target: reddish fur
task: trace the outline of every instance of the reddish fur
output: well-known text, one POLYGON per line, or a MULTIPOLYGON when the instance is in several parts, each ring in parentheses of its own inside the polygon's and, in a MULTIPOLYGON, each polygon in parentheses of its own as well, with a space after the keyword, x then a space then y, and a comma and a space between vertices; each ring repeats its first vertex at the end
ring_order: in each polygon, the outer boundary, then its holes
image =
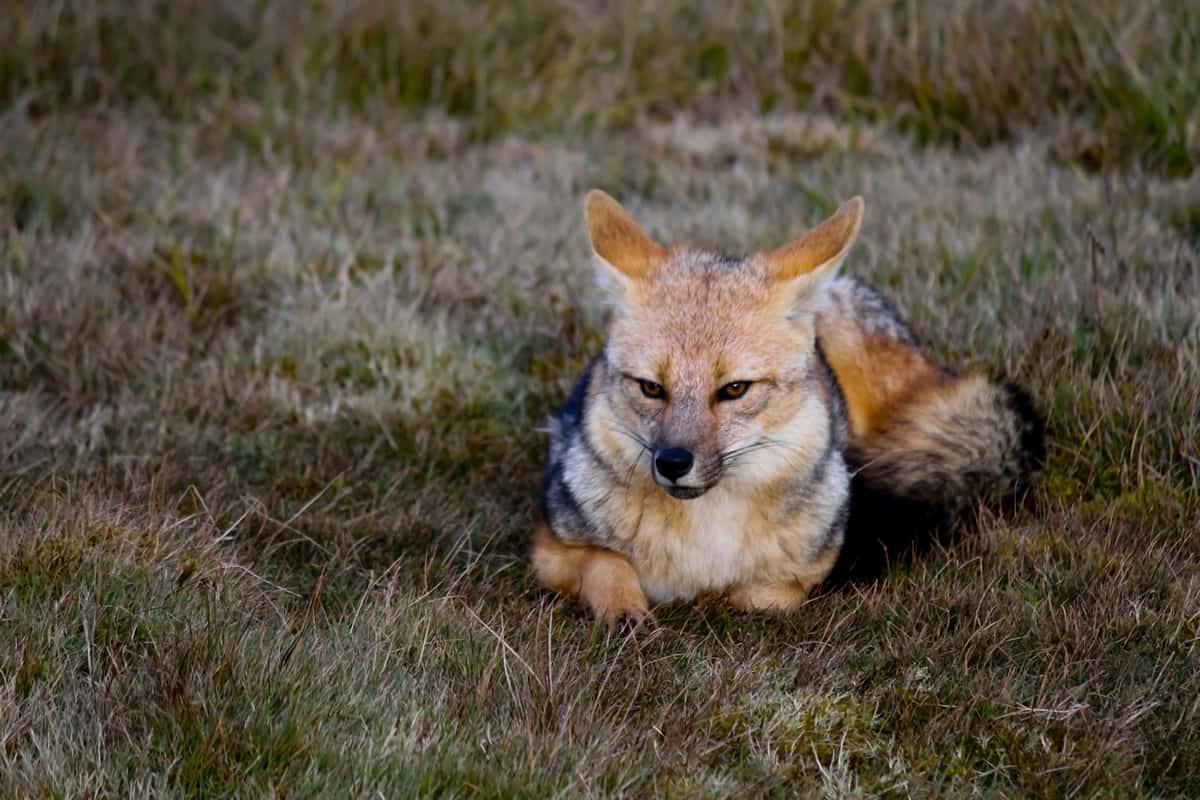
POLYGON ((823 350, 841 388, 846 404, 852 435, 856 438, 863 437, 880 428, 894 412, 916 393, 946 383, 949 379, 939 367, 913 346, 896 340, 870 336, 858 328, 842 322, 819 330, 823 350))
POLYGON ((669 255, 665 249, 647 237, 614 199, 602 192, 594 190, 587 195, 585 202, 585 220, 596 255, 630 278, 637 279, 647 276, 654 266, 669 255))

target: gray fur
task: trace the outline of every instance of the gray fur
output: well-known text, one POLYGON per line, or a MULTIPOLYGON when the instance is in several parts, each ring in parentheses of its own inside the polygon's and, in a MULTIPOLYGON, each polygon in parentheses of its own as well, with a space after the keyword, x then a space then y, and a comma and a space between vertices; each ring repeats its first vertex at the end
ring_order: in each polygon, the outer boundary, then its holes
POLYGON ((856 320, 865 332, 872 336, 899 341, 914 346, 918 345, 918 341, 895 305, 871 287, 856 278, 848 276, 839 276, 828 282, 824 295, 825 301, 835 317, 856 320))
POLYGON ((852 449, 847 456, 869 482, 895 496, 940 507, 943 511, 954 512, 977 500, 991 500, 1018 492, 1035 478, 1044 459, 1043 424, 1023 390, 1011 384, 1001 384, 978 376, 958 382, 951 402, 942 397, 910 403, 878 435, 852 449), (952 413, 944 413, 947 405, 953 405, 952 413))

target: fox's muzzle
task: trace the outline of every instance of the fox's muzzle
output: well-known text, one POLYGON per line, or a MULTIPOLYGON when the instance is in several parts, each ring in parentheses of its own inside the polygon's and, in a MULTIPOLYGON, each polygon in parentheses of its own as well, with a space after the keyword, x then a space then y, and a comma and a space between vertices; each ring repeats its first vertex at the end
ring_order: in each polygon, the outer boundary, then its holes
POLYGON ((696 458, 690 450, 680 447, 667 447, 655 451, 653 459, 653 474, 656 481, 668 494, 678 499, 693 499, 705 493, 709 487, 681 485, 678 482, 692 472, 696 458))

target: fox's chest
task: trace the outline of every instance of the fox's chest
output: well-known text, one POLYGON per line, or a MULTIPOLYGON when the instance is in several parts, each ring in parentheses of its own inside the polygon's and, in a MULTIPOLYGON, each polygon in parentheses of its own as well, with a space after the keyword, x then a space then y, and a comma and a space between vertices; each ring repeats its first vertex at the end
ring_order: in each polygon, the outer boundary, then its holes
POLYGON ((805 552, 803 525, 781 523, 756 504, 717 490, 695 500, 681 501, 652 495, 634 506, 639 510, 618 532, 623 551, 638 573, 644 592, 654 602, 687 600, 706 592, 721 592, 735 585, 780 579, 795 561, 789 552, 805 552))
POLYGON ((627 554, 638 573, 647 596, 654 602, 689 599, 702 592, 719 590, 738 581, 752 559, 744 545, 744 535, 749 515, 749 510, 734 502, 711 503, 702 498, 697 501, 678 501, 656 504, 647 509, 629 533, 627 554), (704 514, 699 514, 689 506, 703 503, 704 514))

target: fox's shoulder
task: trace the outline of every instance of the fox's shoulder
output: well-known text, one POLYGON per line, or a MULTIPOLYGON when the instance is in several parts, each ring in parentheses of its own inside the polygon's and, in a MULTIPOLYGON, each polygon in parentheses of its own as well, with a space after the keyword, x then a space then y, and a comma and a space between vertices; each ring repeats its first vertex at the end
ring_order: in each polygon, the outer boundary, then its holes
POLYGON ((897 305, 871 286, 852 276, 838 276, 828 282, 827 287, 822 296, 818 314, 818 332, 834 333, 839 327, 852 327, 856 333, 873 338, 896 342, 915 347, 921 345, 897 305))
POLYGON ((602 351, 587 362, 568 397, 549 420, 549 456, 543 481, 543 517, 553 522, 555 533, 560 539, 604 545, 610 541, 609 530, 588 510, 589 501, 596 493, 596 487, 604 487, 614 479, 614 469, 590 438, 587 429, 587 417, 595 403, 596 375, 607 367, 602 351))
POLYGON ((601 354, 592 357, 585 365, 567 398, 550 419, 550 459, 552 463, 561 457, 563 448, 570 437, 581 429, 587 408, 588 396, 594 372, 603 356, 601 354))
POLYGON ((844 398, 853 436, 862 436, 876 428, 913 394, 928 387, 937 385, 948 379, 945 371, 926 355, 896 306, 868 285, 852 277, 838 277, 830 282, 817 313, 816 332, 824 355, 833 371, 844 398))

